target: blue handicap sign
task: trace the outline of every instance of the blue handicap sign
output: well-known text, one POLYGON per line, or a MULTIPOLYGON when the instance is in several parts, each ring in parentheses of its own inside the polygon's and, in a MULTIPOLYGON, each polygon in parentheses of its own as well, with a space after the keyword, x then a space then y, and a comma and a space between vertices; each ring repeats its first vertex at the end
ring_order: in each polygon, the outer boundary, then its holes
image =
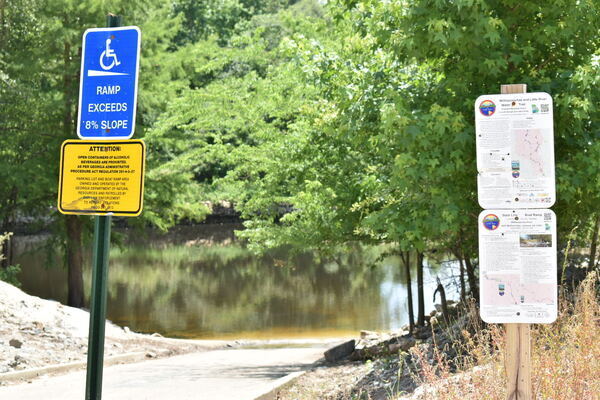
POLYGON ((114 28, 95 28, 86 30, 83 36, 82 59, 77 134, 82 139, 130 139, 134 133, 136 108, 141 34, 139 28, 134 26, 114 28))

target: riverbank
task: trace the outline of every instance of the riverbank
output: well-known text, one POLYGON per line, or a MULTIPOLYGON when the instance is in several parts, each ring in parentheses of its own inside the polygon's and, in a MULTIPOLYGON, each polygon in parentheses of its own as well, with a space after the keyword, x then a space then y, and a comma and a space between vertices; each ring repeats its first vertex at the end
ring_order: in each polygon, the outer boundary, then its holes
MULTIPOLYGON (((89 316, 88 311, 65 306, 57 302, 29 295, 17 288, 0 280, 0 374, 5 374, 52 366, 87 361, 87 343, 89 316)), ((107 321, 106 327, 105 358, 128 354, 142 354, 147 359, 164 357, 204 350, 225 347, 228 343, 221 341, 192 341, 163 338, 159 335, 146 335, 133 332, 126 327, 122 328, 107 321)), ((5 384, 0 377, 0 384, 5 384)))
MULTIPOLYGON (((398 256, 380 257, 389 250, 386 246, 353 246, 330 255, 312 251, 294 255, 282 248, 262 255, 254 254, 234 237, 235 223, 216 226, 180 226, 166 234, 147 230, 143 235, 130 230, 115 229, 114 233, 120 243, 111 246, 107 291, 107 318, 120 326, 129 326, 131 330, 150 334, 157 332, 168 338, 233 340, 241 338, 259 340, 275 339, 334 338, 356 335, 362 329, 376 330, 399 329, 408 322, 406 313, 407 285, 399 271, 400 260, 398 256)), ((18 279, 26 293, 66 304, 68 276, 63 253, 49 251, 56 238, 46 237, 40 238, 16 236, 14 264, 20 264, 21 270, 18 279)), ((436 277, 440 277, 446 286, 448 300, 460 296, 456 287, 459 265, 451 259, 438 262, 432 259, 424 272, 424 291, 431 294, 437 286, 436 277)), ((84 255, 83 277, 85 289, 91 288, 90 251, 84 255)), ((425 306, 431 310, 434 305, 431 296, 425 296, 425 306)))
MULTIPOLYGON (((321 363, 278 394, 280 400, 345 400, 349 399, 382 400, 480 400, 484 393, 487 400, 505 400, 504 348, 506 344, 502 325, 485 325, 468 308, 454 316, 448 325, 441 323, 430 326, 431 337, 425 339, 417 337, 409 348, 392 348, 389 338, 382 337, 378 342, 384 351, 374 352, 366 360, 352 361, 348 359, 334 363, 321 363)), ((575 291, 561 291, 559 317, 555 323, 547 325, 532 325, 532 384, 535 399, 570 400, 598 400, 600 390, 600 282, 595 274, 590 274, 575 291)))

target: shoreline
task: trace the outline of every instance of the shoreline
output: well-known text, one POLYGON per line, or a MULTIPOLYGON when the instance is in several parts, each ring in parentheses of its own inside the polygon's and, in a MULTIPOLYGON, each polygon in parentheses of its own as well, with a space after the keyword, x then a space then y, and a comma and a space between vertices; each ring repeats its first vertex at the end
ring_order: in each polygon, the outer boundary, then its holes
MULTIPOLYGON (((89 320, 89 311, 66 306, 54 301, 32 296, 5 282, 0 281, 0 386, 17 384, 31 381, 42 376, 64 374, 71 371, 85 369, 87 364, 87 355, 89 320)), ((323 338, 307 337, 299 338, 210 340, 206 339, 183 339, 164 337, 159 334, 146 334, 134 332, 126 327, 119 327, 107 319, 106 323, 105 352, 105 366, 140 362, 152 359, 164 358, 191 353, 231 349, 264 349, 320 347, 338 342, 347 338, 333 337, 323 338)))
MULTIPOLYGON (((18 378, 22 372, 56 368, 70 370, 87 362, 89 315, 87 311, 66 306, 54 301, 28 295, 19 289, 7 283, 0 281, 0 365, 0 384, 4 384, 11 378, 18 378)), ((136 360, 165 357, 193 352, 224 348, 231 345, 228 341, 210 340, 193 340, 165 338, 158 335, 150 335, 133 332, 126 327, 122 328, 107 320, 105 330, 105 358, 126 361, 132 358, 136 360)), ((24 372, 22 379, 29 379, 29 375, 24 372)))

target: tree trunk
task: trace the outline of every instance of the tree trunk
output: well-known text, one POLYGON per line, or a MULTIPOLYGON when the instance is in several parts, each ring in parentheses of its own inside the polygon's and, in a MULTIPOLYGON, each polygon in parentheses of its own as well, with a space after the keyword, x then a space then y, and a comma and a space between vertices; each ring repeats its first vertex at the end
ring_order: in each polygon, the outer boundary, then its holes
POLYGON ((589 262, 587 270, 591 271, 595 268, 596 260, 597 246, 600 227, 600 213, 597 213, 593 230, 590 251, 589 262))
POLYGON ((442 317, 445 322, 449 322, 449 316, 445 291, 445 289, 440 280, 439 277, 436 277, 437 283, 437 287, 433 295, 433 301, 435 304, 435 299, 436 295, 439 291, 442 309, 442 317))
POLYGON ((466 290, 465 275, 465 271, 463 259, 460 257, 458 257, 459 264, 460 270, 460 298, 462 303, 465 304, 466 300, 466 290))
POLYGON ((83 271, 83 260, 82 229, 83 225, 79 216, 73 215, 67 215, 65 218, 66 222, 67 242, 66 253, 67 251, 68 285, 68 298, 67 303, 69 306, 81 308, 84 307, 83 271))
POLYGON ((412 294, 412 282, 410 270, 410 252, 406 251, 400 253, 405 269, 405 274, 407 285, 407 302, 408 306, 409 326, 409 330, 411 334, 414 330, 415 325, 414 314, 414 310, 412 294))
MULTIPOLYGON (((1 251, 0 255, 0 268, 6 269, 13 264, 13 239, 11 234, 0 247, 1 251)), ((0 235, 10 231, 0 231, 0 235)))
POLYGON ((474 267, 469 257, 465 255, 464 259, 469 283, 470 294, 473 299, 478 303, 479 303, 478 283, 476 279, 474 267))
MULTIPOLYGON (((15 220, 14 216, 18 197, 18 190, 14 185, 10 191, 10 195, 2 206, 4 208, 2 226, 0 234, 9 233, 14 233, 15 224, 15 220)), ((3 258, 0 267, 5 268, 13 264, 13 245, 14 243, 11 235, 6 241, 2 249, 2 254, 3 258)))
POLYGON ((417 252, 417 276, 418 298, 418 311, 417 326, 421 327, 424 326, 425 318, 424 290, 423 277, 423 262, 424 256, 422 252, 417 252))

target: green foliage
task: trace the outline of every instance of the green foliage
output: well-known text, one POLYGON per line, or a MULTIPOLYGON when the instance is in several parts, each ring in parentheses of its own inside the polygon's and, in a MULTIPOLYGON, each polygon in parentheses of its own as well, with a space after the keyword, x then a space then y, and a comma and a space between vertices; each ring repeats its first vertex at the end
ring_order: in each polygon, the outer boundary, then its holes
POLYGON ((20 265, 12 265, 5 268, 0 268, 0 280, 8 283, 14 286, 18 287, 22 286, 18 278, 21 271, 20 265))
POLYGON ((561 238, 573 231, 582 244, 588 240, 591 218, 600 195, 600 132, 598 120, 600 61, 599 12, 596 0, 562 1, 413 0, 409 1, 335 0, 323 7, 315 0, 226 0, 162 2, 158 0, 138 2, 16 0, 2 3, 0 31, 0 109, 2 113, 0 143, 0 222, 11 225, 19 213, 42 217, 55 202, 59 142, 74 137, 81 34, 86 27, 103 26, 106 11, 124 14, 125 23, 141 25, 143 36, 137 134, 149 143, 144 217, 128 222, 142 225, 148 222, 165 229, 183 219, 202 220, 208 211, 204 201, 232 200, 247 221, 244 235, 256 251, 290 244, 297 248, 330 246, 351 241, 399 243, 400 250, 446 248, 472 257, 475 253, 476 186, 475 149, 472 103, 480 93, 498 93, 500 83, 527 83, 530 91, 547 91, 554 97, 558 197, 557 210, 561 238))
POLYGON ((384 2, 375 0, 329 2, 328 11, 337 24, 330 37, 308 38, 297 35, 287 44, 307 82, 317 90, 315 100, 307 104, 290 129, 294 139, 279 137, 253 148, 268 169, 252 181, 254 188, 240 204, 244 214, 252 218, 244 235, 263 248, 289 243, 305 246, 327 246, 334 242, 356 239, 394 241, 404 250, 446 247, 474 257, 477 215, 475 149, 472 103, 480 93, 497 93, 502 83, 527 83, 530 91, 548 91, 555 98, 556 150, 559 201, 556 207, 561 234, 587 219, 600 196, 597 175, 600 131, 598 127, 597 90, 599 44, 597 3, 585 0, 574 5, 559 1, 539 2, 434 1, 384 2), (294 211, 280 219, 266 211, 283 202, 294 211), (283 165, 289 174, 280 173, 283 165))
MULTIPOLYGON (((0 267, 0 280, 4 281, 14 286, 19 287, 21 286, 18 276, 21 270, 19 265, 10 265, 5 268, 0 267)), ((5 243, 10 237, 13 233, 5 233, 0 235, 0 263, 4 260, 3 251, 3 247, 5 243)))
POLYGON ((219 44, 225 44, 236 32, 236 26, 241 23, 250 20, 253 16, 261 14, 272 14, 296 2, 292 0, 209 0, 205 1, 185 0, 180 0, 174 3, 174 12, 183 14, 184 20, 182 28, 179 32, 176 42, 180 44, 197 42, 214 35, 219 38, 219 44))
POLYGON ((217 201, 223 199, 234 199, 241 201, 254 190, 252 186, 253 177, 261 176, 265 168, 262 164, 265 155, 253 152, 259 143, 271 143, 273 138, 286 137, 298 114, 298 110, 313 93, 305 86, 300 71, 290 64, 288 57, 279 44, 289 33, 299 29, 319 31, 319 23, 307 21, 288 12, 283 12, 269 17, 269 24, 281 27, 276 31, 269 31, 256 20, 254 29, 230 39, 230 47, 220 48, 216 39, 212 38, 187 46, 185 52, 195 61, 183 65, 191 84, 178 98, 173 99, 152 129, 146 135, 147 144, 156 150, 149 160, 159 166, 147 175, 150 180, 157 176, 168 177, 162 181, 170 181, 170 174, 192 178, 189 185, 199 192, 197 199, 217 201))
POLYGON ((546 91, 553 95, 555 104, 555 135, 558 184, 558 202, 556 206, 561 233, 568 232, 581 221, 586 219, 600 196, 598 181, 594 178, 600 166, 596 163, 599 144, 598 110, 590 105, 598 103, 598 64, 600 41, 597 34, 600 24, 598 5, 593 1, 584 1, 573 4, 561 1, 539 2, 521 2, 505 1, 490 3, 483 1, 463 1, 453 2, 417 1, 406 4, 395 2, 362 1, 353 3, 337 16, 350 21, 361 36, 372 40, 371 51, 383 51, 392 55, 399 66, 415 64, 428 68, 432 85, 428 89, 416 92, 412 88, 403 94, 409 98, 421 97, 410 103, 411 114, 423 120, 421 112, 445 109, 448 115, 445 132, 428 130, 430 135, 441 134, 454 139, 442 158, 438 156, 440 147, 429 147, 427 152, 418 153, 421 165, 433 165, 437 159, 440 166, 449 160, 458 167, 455 171, 437 167, 433 173, 443 173, 458 189, 447 204, 459 205, 461 215, 468 210, 474 215, 476 206, 466 207, 460 197, 474 197, 473 134, 472 100, 479 94, 498 92, 499 85, 505 83, 527 83, 530 91, 546 91), (462 120, 465 125, 452 127, 451 123, 462 120), (425 161, 423 155, 431 160, 425 161))

